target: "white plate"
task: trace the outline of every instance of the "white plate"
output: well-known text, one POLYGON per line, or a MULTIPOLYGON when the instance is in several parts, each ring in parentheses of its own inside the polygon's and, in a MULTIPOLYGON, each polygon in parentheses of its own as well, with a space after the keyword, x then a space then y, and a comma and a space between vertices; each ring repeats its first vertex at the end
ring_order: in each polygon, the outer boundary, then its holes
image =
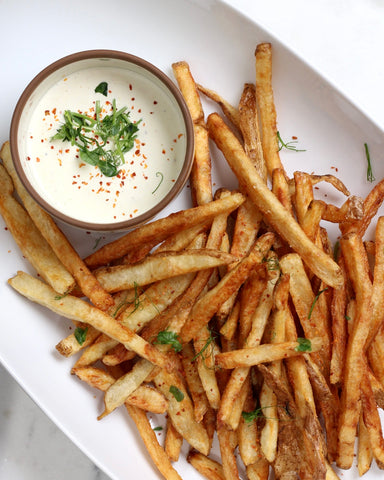
MULTIPOLYGON (((366 162, 363 143, 369 144, 376 180, 383 178, 384 166, 375 161, 383 147, 383 132, 358 110, 349 101, 262 28, 219 1, 205 0, 142 0, 138 2, 117 0, 106 3, 99 0, 68 1, 59 3, 46 0, 31 2, 21 0, 17 2, 8 2, 1 15, 5 20, 0 31, 0 42, 3 46, 2 64, 7 66, 0 78, 0 142, 7 139, 12 112, 19 95, 30 79, 44 67, 61 56, 80 50, 98 48, 120 49, 143 57, 171 75, 171 62, 183 59, 188 61, 197 81, 218 91, 231 102, 237 103, 244 82, 254 81, 254 48, 259 41, 272 41, 274 49, 273 79, 280 131, 285 140, 297 135, 302 153, 282 152, 283 161, 289 174, 296 169, 319 173, 336 173, 353 193, 365 196, 372 186, 366 179, 366 162), (22 33, 23 42, 12 41, 22 33)), ((32 272, 0 219, 0 253, 1 271, 0 294, 1 315, 0 360, 25 390, 70 438, 102 469, 113 479, 119 480, 128 477, 159 478, 146 453, 132 423, 122 409, 99 422, 95 419, 102 410, 102 397, 69 374, 73 360, 61 358, 53 347, 69 330, 69 322, 20 297, 8 287, 5 281, 20 269, 32 272)), ((215 156, 215 186, 237 186, 221 155, 215 156)), ((97 238, 96 234, 76 233, 65 229, 82 255, 90 252, 97 238)), ((189 188, 185 190, 165 213, 189 206, 189 188)), ((186 462, 180 461, 177 468, 185 479, 201 478, 186 462)), ((344 199, 330 189, 321 189, 318 196, 339 205, 344 199)), ((382 473, 375 466, 365 477, 370 480, 381 477, 382 473)), ((359 478, 354 466, 350 471, 343 472, 343 479, 359 478)), ((336 239, 337 231, 333 230, 332 237, 336 239)), ((207 114, 212 106, 206 105, 207 114)))

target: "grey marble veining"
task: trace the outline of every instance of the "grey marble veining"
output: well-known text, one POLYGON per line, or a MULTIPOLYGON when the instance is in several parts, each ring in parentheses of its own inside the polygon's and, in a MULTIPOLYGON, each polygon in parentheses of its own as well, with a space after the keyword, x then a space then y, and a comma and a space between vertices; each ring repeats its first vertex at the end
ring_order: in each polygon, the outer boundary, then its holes
POLYGON ((69 440, 25 393, 4 368, 0 364, 0 480, 62 480, 111 480, 101 471, 69 440))

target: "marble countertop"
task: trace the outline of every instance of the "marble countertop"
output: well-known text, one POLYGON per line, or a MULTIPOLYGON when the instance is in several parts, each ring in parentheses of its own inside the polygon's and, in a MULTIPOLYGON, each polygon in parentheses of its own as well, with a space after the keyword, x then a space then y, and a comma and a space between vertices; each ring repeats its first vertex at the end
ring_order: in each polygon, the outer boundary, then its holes
MULTIPOLYGON (((263 0, 232 0, 226 2, 254 17, 263 26, 284 42, 340 89, 380 126, 384 129, 384 114, 382 90, 384 83, 384 65, 381 48, 384 43, 384 2, 380 0, 318 0, 312 3, 301 0, 263 0)), ((0 480, 30 480, 38 478, 42 480, 109 480, 107 476, 96 467, 51 421, 24 392, 2 366, 0 368, 0 480)))

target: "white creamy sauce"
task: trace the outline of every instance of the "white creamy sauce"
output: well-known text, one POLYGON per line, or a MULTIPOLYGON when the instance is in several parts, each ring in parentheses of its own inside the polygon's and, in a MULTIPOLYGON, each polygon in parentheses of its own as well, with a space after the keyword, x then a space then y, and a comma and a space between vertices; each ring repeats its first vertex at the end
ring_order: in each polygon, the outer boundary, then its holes
POLYGON ((96 66, 73 72, 60 78, 33 101, 30 113, 26 115, 24 133, 20 140, 21 156, 29 180, 41 196, 55 208, 65 214, 82 221, 97 223, 119 222, 130 219, 144 213, 159 202, 172 188, 182 167, 186 149, 186 134, 182 116, 175 101, 158 79, 154 84, 151 78, 144 78, 135 71, 112 66, 104 67, 96 66), (63 122, 64 110, 77 111, 91 115, 97 99, 110 114, 112 99, 116 99, 117 109, 127 106, 132 123, 141 120, 134 147, 125 156, 125 163, 119 167, 119 175, 114 177, 104 176, 97 167, 86 164, 80 160, 76 146, 72 147, 70 143, 51 139, 63 122), (108 96, 93 91, 102 82, 108 82, 108 96))

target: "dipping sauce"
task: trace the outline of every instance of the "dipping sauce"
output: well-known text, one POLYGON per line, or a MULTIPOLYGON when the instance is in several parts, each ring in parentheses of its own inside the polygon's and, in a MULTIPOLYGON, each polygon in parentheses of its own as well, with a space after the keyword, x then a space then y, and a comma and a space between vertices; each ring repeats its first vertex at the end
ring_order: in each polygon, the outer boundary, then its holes
POLYGON ((28 180, 43 199, 63 214, 85 222, 100 223, 122 222, 141 215, 153 207, 170 192, 183 166, 187 148, 186 129, 182 114, 176 101, 161 81, 137 65, 132 64, 128 69, 124 62, 115 59, 111 62, 94 59, 84 63, 84 69, 73 65, 58 71, 39 86, 32 96, 20 121, 18 146, 20 159, 28 180), (95 104, 99 102, 103 116, 111 113, 113 99, 118 110, 126 106, 130 121, 139 125, 132 149, 124 154, 124 163, 118 167, 119 173, 115 176, 105 176, 98 167, 81 161, 78 148, 67 141, 51 140, 64 121, 65 110, 84 113, 92 118, 95 114, 95 104), (107 95, 95 92, 95 88, 104 81, 108 86, 107 95))

